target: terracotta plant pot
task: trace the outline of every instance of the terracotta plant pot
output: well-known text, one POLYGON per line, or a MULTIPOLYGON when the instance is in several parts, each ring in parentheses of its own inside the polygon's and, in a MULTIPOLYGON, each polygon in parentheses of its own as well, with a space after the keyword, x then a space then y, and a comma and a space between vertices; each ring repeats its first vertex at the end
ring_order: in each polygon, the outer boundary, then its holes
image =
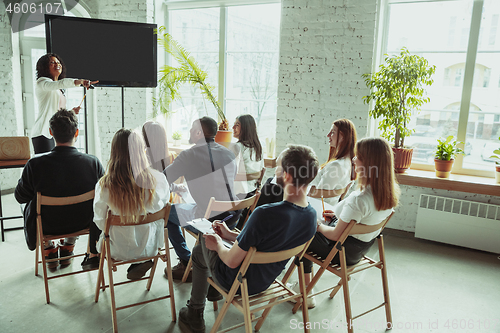
POLYGON ((404 173, 410 166, 413 152, 413 148, 396 148, 392 147, 394 154, 394 164, 395 172, 398 173, 404 173))
POLYGON ((495 167, 496 169, 495 177, 496 181, 496 183, 500 184, 500 164, 497 163, 495 167))
POLYGON ((218 131, 215 137, 215 142, 216 142, 227 147, 228 147, 231 142, 232 138, 232 131, 218 130, 218 131))
POLYGON ((435 164, 436 176, 440 178, 449 178, 450 173, 454 162, 454 159, 453 159, 449 161, 434 159, 435 164))

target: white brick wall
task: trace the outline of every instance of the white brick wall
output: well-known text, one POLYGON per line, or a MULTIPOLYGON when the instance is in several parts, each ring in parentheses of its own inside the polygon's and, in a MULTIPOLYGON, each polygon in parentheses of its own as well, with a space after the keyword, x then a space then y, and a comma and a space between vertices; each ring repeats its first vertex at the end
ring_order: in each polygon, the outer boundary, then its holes
MULTIPOLYGON (((19 64, 15 64, 13 57, 14 53, 13 46, 11 26, 5 8, 4 2, 0 2, 0 7, 0 136, 15 136, 22 135, 22 107, 20 99, 20 92, 15 90, 14 83, 20 84, 19 64)), ((5 169, 0 171, 0 188, 4 190, 12 188, 17 184, 17 180, 20 175, 21 169, 5 169)))
POLYGON ((367 108, 363 103, 361 97, 369 93, 360 75, 370 71, 372 64, 376 15, 376 0, 338 0, 334 1, 310 0, 282 0, 282 13, 280 51, 280 59, 277 120, 277 150, 281 151, 287 143, 303 143, 313 147, 322 161, 326 159, 328 151, 326 135, 333 121, 339 118, 349 118, 355 123, 359 136, 364 136, 367 130, 367 108))

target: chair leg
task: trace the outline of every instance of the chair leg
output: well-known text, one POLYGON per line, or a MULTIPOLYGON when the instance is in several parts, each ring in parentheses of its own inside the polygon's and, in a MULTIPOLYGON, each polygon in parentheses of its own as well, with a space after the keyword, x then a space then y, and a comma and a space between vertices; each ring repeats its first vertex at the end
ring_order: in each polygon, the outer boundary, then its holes
POLYGON ((112 267, 113 265, 112 260, 111 258, 107 258, 108 274, 109 284, 109 288, 111 304, 112 321, 113 327, 113 332, 116 333, 118 332, 117 321, 116 306, 114 289, 113 278, 113 271, 112 267))
POLYGON ((309 327, 308 327, 307 323, 309 323, 308 307, 307 300, 307 289, 305 288, 304 273, 304 269, 302 261, 300 264, 299 271, 299 283, 301 290, 300 288, 302 295, 302 311, 304 327, 304 331, 305 333, 309 333, 310 331, 309 327))
MULTIPOLYGON (((252 333, 252 325, 250 311, 249 297, 248 290, 248 286, 246 278, 243 278, 243 283, 241 289, 242 299, 243 311, 245 326, 245 332, 248 333, 252 333)), ((260 327, 258 329, 256 326, 256 331, 258 331, 260 327)))
POLYGON ((40 247, 38 239, 37 242, 35 256, 35 276, 38 276, 39 257, 40 247))
POLYGON ((147 291, 151 291, 150 290, 153 280, 154 274, 157 266, 158 258, 155 258, 154 261, 152 268, 151 268, 149 277, 148 282, 146 288, 147 291))
POLYGON ((342 286, 342 280, 340 280, 336 287, 333 289, 329 296, 330 299, 332 299, 340 289, 342 286))
MULTIPOLYGON (((41 259, 42 268, 43 272, 43 277, 45 289, 46 296, 46 300, 47 304, 50 304, 50 300, 48 283, 47 274, 47 267, 45 259, 45 255, 44 251, 40 246, 41 259)), ((42 244, 41 246, 43 246, 43 242, 40 243, 42 244)))
POLYGON ((343 287, 344 299, 346 315, 346 320, 348 329, 348 333, 352 333, 354 332, 353 328, 352 317, 351 305, 349 293, 348 281, 347 268, 345 254, 345 249, 343 246, 340 252, 341 275, 341 280, 343 287))
POLYGON ((213 302, 213 307, 214 311, 218 311, 218 301, 213 301, 212 304, 213 302))
POLYGON ((210 333, 216 333, 221 324, 222 320, 227 312, 231 303, 228 299, 226 299, 222 308, 217 317, 211 330, 210 329, 210 333))
MULTIPOLYGON (((184 274, 182 278, 182 282, 185 283, 188 277, 190 270, 191 272, 192 264, 192 256, 191 256, 186 267, 184 274)), ((199 243, 199 242, 197 239, 194 246, 198 245, 199 243)))
POLYGON ((176 322, 176 318, 175 301, 173 286, 173 280, 171 266, 171 261, 169 249, 168 233, 168 229, 164 227, 165 254, 166 258, 167 276, 168 280, 170 301, 171 308, 172 322, 176 322))
POLYGON ((380 261, 382 261, 382 265, 381 272, 383 285, 384 299, 386 314, 387 323, 392 323, 392 316, 391 311, 389 294, 388 281, 386 265, 385 250, 384 251, 383 237, 381 234, 378 242, 380 261))
POLYGON ((106 248, 103 244, 101 251, 100 259, 99 263, 98 276, 95 293, 95 301, 97 304, 99 297, 101 288, 104 292, 105 286, 104 288, 105 284, 104 274, 103 269, 104 271, 104 261, 106 257, 106 248))

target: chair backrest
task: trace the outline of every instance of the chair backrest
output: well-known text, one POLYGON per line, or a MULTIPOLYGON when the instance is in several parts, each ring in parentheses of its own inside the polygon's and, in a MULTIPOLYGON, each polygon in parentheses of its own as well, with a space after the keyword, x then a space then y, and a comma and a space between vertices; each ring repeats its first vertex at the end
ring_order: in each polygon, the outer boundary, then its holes
POLYGON ((319 189, 315 188, 310 190, 308 194, 309 197, 316 198, 322 198, 320 197, 326 198, 330 198, 338 196, 343 194, 349 189, 350 185, 350 182, 346 187, 342 189, 334 190, 319 189))
POLYGON ((37 215, 41 215, 41 205, 50 206, 60 206, 71 205, 88 201, 93 199, 95 195, 95 189, 90 191, 83 194, 74 196, 66 197, 51 197, 42 195, 41 192, 37 192, 37 215))
POLYGON ((306 242, 296 247, 291 249, 274 252, 261 252, 257 251, 255 247, 251 247, 247 253, 241 265, 239 274, 240 272, 244 276, 250 264, 265 264, 283 261, 291 258, 298 255, 298 258, 301 259, 314 237, 314 236, 306 242))
POLYGON ((357 223, 353 225, 352 229, 350 230, 349 235, 356 234, 365 234, 370 233, 376 231, 380 229, 383 230, 390 219, 393 215, 394 214, 394 210, 393 210, 390 215, 381 222, 375 225, 366 225, 357 223))
POLYGON ((235 177, 234 181, 250 181, 255 180, 257 189, 258 188, 260 188, 265 171, 265 166, 261 171, 253 173, 237 173, 235 177))
POLYGON ((168 217, 170 212, 171 207, 171 203, 169 201, 162 209, 154 213, 150 213, 145 215, 141 215, 138 221, 127 220, 123 221, 118 215, 112 215, 109 209, 106 221, 105 230, 105 235, 109 234, 109 229, 112 225, 125 226, 134 226, 146 224, 154 222, 163 218, 165 222, 165 226, 168 221, 168 217))
POLYGON ((384 228, 394 213, 392 210, 391 214, 378 224, 374 225, 367 225, 358 223, 354 220, 351 220, 348 225, 338 239, 337 244, 343 244, 346 239, 349 235, 360 234, 365 234, 373 232, 384 228))
POLYGON ((267 168, 275 168, 277 165, 277 159, 276 157, 274 158, 264 158, 264 167, 267 168))
POLYGON ((260 195, 260 192, 257 190, 255 194, 249 198, 241 200, 233 201, 217 201, 213 196, 210 200, 205 213, 205 218, 208 219, 210 218, 210 214, 214 211, 219 212, 231 211, 240 210, 246 208, 253 210, 257 202, 260 195))

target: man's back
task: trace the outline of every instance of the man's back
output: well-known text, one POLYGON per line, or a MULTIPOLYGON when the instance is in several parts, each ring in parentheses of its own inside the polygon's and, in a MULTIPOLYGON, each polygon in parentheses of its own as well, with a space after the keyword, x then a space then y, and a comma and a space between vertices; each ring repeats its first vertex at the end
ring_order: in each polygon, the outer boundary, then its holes
MULTIPOLYGON (((306 207, 301 207, 287 201, 259 206, 251 215, 244 228, 237 238, 239 247, 244 251, 248 251, 250 247, 256 247, 257 251, 266 252, 275 252, 290 249, 300 245, 312 238, 316 230, 316 211, 309 205, 306 207)), ((250 294, 254 294, 265 290, 280 273, 285 266, 286 261, 262 265, 251 265, 247 271, 248 289, 250 294)), ((225 287, 230 287, 240 267, 233 269, 230 268, 220 261, 217 266, 217 270, 215 274, 218 281, 225 287)))
MULTIPOLYGON (((21 178, 15 190, 15 195, 18 202, 27 204, 25 211, 25 225, 27 234, 28 246, 31 250, 35 246, 36 218, 36 193, 40 192, 47 196, 61 197, 78 195, 93 190, 97 182, 104 173, 102 165, 96 157, 78 152, 76 148, 68 146, 57 146, 51 152, 34 157, 26 164, 21 178)), ((75 205, 60 207, 51 207, 47 206, 42 208, 42 217, 44 233, 49 234, 60 234, 73 232, 88 227, 93 218, 93 212, 92 201, 75 205)))
POLYGON ((184 151, 166 168, 165 173, 170 184, 180 177, 184 176, 188 185, 191 194, 197 205, 196 216, 200 217, 204 215, 206 208, 211 197, 215 197, 218 200, 237 200, 233 187, 236 170, 235 156, 230 150, 212 141, 199 143, 189 149, 184 151), (231 191, 231 196, 228 192, 231 191))

